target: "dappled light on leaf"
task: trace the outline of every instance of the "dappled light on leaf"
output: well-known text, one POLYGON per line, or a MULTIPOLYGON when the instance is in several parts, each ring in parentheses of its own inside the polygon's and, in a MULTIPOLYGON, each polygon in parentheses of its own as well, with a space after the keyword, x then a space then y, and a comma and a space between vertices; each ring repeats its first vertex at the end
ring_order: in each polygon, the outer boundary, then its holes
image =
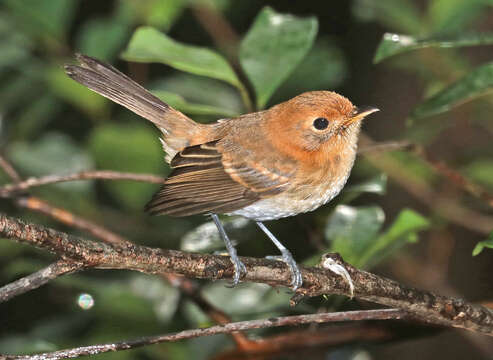
POLYGON ((178 110, 187 114, 194 115, 214 115, 224 117, 233 117, 238 114, 231 110, 225 109, 210 105, 193 103, 186 101, 182 96, 166 91, 158 90, 152 92, 169 105, 178 110))
POLYGON ((385 217, 383 210, 379 207, 355 207, 344 205, 338 205, 329 218, 325 230, 325 238, 330 241, 331 247, 331 251, 340 253, 342 257, 351 263, 355 263, 364 253, 374 239, 383 224, 385 217))
MULTIPOLYGON (((14 144, 10 147, 9 156, 16 164, 21 169, 32 176, 37 176, 55 173, 58 174, 66 174, 91 169, 94 163, 85 149, 79 147, 70 137, 60 133, 46 133, 36 142, 29 143, 23 142, 19 142, 14 144)), ((68 191, 87 192, 90 186, 89 182, 72 182, 68 183, 57 184, 54 186, 68 191)))
MULTIPOLYGON (((181 240, 181 249, 185 251, 196 252, 203 252, 221 249, 224 249, 224 242, 219 236, 219 234, 215 225, 212 221, 209 221, 188 232, 181 240)), ((225 230, 232 236, 240 231, 249 224, 249 220, 239 217, 223 223, 225 230)), ((234 243, 238 243, 233 236, 231 239, 234 243)))
POLYGON ((173 67, 179 70, 198 75, 205 76, 225 81, 237 87, 241 87, 241 84, 231 67, 223 57, 211 49, 184 44, 180 43, 151 27, 142 27, 137 29, 122 57, 128 61, 143 62, 159 62, 173 67))
POLYGON ((415 242, 417 238, 417 233, 430 227, 430 221, 414 211, 407 209, 402 210, 397 218, 387 230, 380 233, 385 218, 381 207, 353 207, 345 205, 338 205, 327 221, 325 233, 326 239, 330 241, 331 246, 330 251, 340 253, 342 257, 356 266, 365 267, 370 267, 379 263, 386 257, 401 247, 407 242, 415 242))
POLYGON ((420 39, 409 35, 390 33, 385 33, 375 54, 374 62, 378 63, 389 57, 410 51, 427 48, 450 48, 470 46, 487 45, 493 44, 493 33, 460 34, 456 36, 442 37, 435 37, 420 39))
POLYGON ((311 47, 318 29, 318 24, 316 18, 300 18, 290 15, 278 13, 266 6, 259 15, 241 43, 239 55, 240 62, 255 90, 257 99, 257 108, 263 109, 273 93, 292 72, 308 52, 311 47))
MULTIPOLYGON (((159 133, 142 124, 133 126, 118 124, 107 124, 95 128, 90 136, 88 144, 90 150, 98 168, 129 172, 161 174, 165 168, 163 158, 163 153, 160 147, 158 139, 159 133)), ((156 190, 156 185, 126 181, 116 182, 104 182, 103 185, 121 205, 131 209, 141 209, 156 190)))
POLYGON ((493 63, 488 63, 473 70, 462 78, 458 80, 422 103, 414 109, 412 116, 417 119, 446 112, 463 103, 471 101, 492 91, 493 91, 493 63))

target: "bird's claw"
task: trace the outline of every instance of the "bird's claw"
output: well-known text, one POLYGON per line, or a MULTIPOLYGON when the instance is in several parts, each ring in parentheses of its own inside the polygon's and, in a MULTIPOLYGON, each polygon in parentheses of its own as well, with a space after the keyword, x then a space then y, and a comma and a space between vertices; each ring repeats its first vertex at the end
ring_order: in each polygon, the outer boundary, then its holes
POLYGON ((272 260, 283 261, 288 267, 292 275, 292 279, 290 284, 293 291, 295 291, 302 286, 303 282, 302 274, 296 262, 288 250, 282 250, 282 256, 269 256, 265 257, 272 260))
POLYGON ((283 260, 288 266, 292 275, 291 287, 293 291, 295 291, 302 286, 303 282, 302 274, 294 259, 289 251, 285 251, 287 252, 283 252, 282 257, 283 260))
POLYGON ((232 281, 226 285, 227 287, 231 288, 235 287, 239 283, 242 276, 246 275, 247 272, 246 267, 237 257, 233 259, 231 256, 231 260, 233 264, 234 268, 234 273, 232 281))

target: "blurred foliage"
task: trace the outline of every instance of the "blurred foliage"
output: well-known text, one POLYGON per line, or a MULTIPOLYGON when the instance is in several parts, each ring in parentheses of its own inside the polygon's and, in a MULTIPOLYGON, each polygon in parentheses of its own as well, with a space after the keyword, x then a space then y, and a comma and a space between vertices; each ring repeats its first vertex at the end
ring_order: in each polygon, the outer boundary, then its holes
POLYGON ((412 36, 390 33, 386 33, 384 36, 375 53, 374 62, 377 63, 389 57, 411 51, 428 48, 452 48, 469 46, 488 45, 493 44, 493 34, 478 33, 476 34, 460 34, 455 37, 439 37, 422 39, 418 39, 412 36))
MULTIPOLYGON (((355 0, 351 2, 322 2, 316 5, 253 1, 242 3, 229 0, 117 0, 108 2, 4 0, 0 5, 0 148, 24 177, 68 173, 84 170, 103 169, 166 175, 167 171, 157 133, 149 124, 67 78, 60 66, 74 61, 73 54, 78 51, 108 61, 144 84, 167 103, 202 122, 234 116, 255 108, 262 109, 308 90, 330 89, 343 93, 358 104, 374 103, 383 110, 380 124, 369 121, 366 130, 378 140, 402 139, 421 144, 443 158, 469 180, 493 192, 493 123, 491 119, 493 78, 491 58, 479 50, 493 43, 490 21, 493 2, 486 0, 432 0, 422 3, 409 0, 355 0), (238 37, 220 39, 203 14, 229 21, 238 37), (233 42, 234 58, 225 53, 220 41, 233 42)), ((337 200, 313 213, 271 224, 300 262, 317 264, 323 252, 335 251, 357 267, 385 269, 398 262, 400 256, 418 251, 424 229, 436 231, 451 224, 433 209, 424 208, 402 193, 429 186, 486 215, 492 212, 481 201, 442 184, 448 184, 418 152, 396 151, 384 154, 380 160, 387 173, 363 158, 358 160, 349 183, 337 200)), ((210 325, 211 321, 197 306, 159 278, 124 272, 89 272, 62 278, 0 306, 0 352, 22 353, 44 351, 210 325), (90 293, 96 303, 89 311, 76 305, 80 293, 90 293)), ((122 234, 137 243, 204 252, 224 249, 214 226, 201 216, 181 219, 147 217, 141 210, 158 185, 131 182, 85 181, 32 188, 32 193, 122 234)), ((289 314, 289 295, 258 284, 242 284, 234 289, 224 288, 224 282, 203 283, 203 296, 237 320, 289 314)), ((219 336, 100 356, 104 358, 136 358, 204 359, 218 353, 232 342, 227 336, 219 336)), ((2 285, 46 265, 52 258, 43 252, 0 239, 0 281, 2 285)), ((263 256, 275 250, 248 220, 225 217, 225 225, 243 255, 263 256)), ((12 207, 12 202, 2 199, 0 211, 77 234, 44 216, 12 207)), ((320 308, 341 309, 342 301, 318 299, 300 305, 295 311, 317 312, 320 308)), ((493 237, 472 233, 467 236, 479 240, 473 255, 493 246, 493 237)), ((0 183, 11 182, 0 170, 0 183)))
POLYGON ((280 14, 267 6, 259 14, 241 43, 239 51, 239 60, 255 91, 257 102, 257 107, 261 109, 265 106, 269 98, 279 86, 293 71, 310 50, 318 29, 318 21, 314 18, 301 19, 290 15, 280 14))
POLYGON ((408 242, 413 243, 417 241, 419 231, 429 228, 430 222, 424 217, 409 209, 404 209, 397 215, 396 219, 384 233, 380 231, 385 219, 384 211, 379 206, 353 207, 339 204, 329 218, 326 227, 325 236, 331 243, 330 251, 339 253, 347 261, 357 267, 364 268, 371 267, 378 263, 408 242))
POLYGON ((493 248, 493 232, 491 232, 487 239, 478 243, 474 248, 472 253, 474 257, 475 256, 480 254, 484 248, 493 248))
POLYGON ((235 86, 241 87, 240 81, 224 57, 212 50, 205 48, 201 48, 176 42, 165 34, 151 27, 143 27, 136 30, 122 56, 125 60, 144 63, 159 62, 169 65, 179 70, 197 75, 205 76, 225 81, 235 86))

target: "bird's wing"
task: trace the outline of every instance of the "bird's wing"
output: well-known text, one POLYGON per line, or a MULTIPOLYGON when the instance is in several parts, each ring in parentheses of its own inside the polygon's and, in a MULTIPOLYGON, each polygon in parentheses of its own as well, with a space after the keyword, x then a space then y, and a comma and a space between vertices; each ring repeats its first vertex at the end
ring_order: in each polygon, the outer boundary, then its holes
POLYGON ((171 166, 173 170, 161 188, 147 205, 146 210, 153 214, 164 214, 174 216, 185 216, 206 213, 229 213, 249 205, 263 198, 277 194, 283 191, 288 183, 288 178, 278 174, 274 171, 267 169, 258 164, 250 164, 243 159, 240 153, 233 154, 223 153, 224 149, 217 140, 203 144, 188 147, 179 152, 171 161, 171 166))

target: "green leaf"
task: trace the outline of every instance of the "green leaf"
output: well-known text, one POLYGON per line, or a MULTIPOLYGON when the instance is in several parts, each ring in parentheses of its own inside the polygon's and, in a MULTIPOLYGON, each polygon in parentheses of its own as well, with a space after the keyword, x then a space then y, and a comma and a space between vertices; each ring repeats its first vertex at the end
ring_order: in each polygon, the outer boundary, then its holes
POLYGON ((66 33, 73 16, 78 5, 78 1, 54 0, 47 1, 19 0, 4 0, 5 5, 9 7, 12 13, 17 18, 19 26, 24 28, 36 36, 53 36, 59 38, 63 38, 66 33))
POLYGON ((176 21, 188 4, 189 0, 149 0, 140 2, 127 1, 119 2, 118 14, 122 17, 132 17, 136 23, 148 25, 162 30, 166 30, 170 28, 172 24, 176 21))
POLYGON ((178 110, 191 115, 215 115, 227 117, 233 117, 239 114, 231 110, 225 109, 219 107, 203 104, 197 104, 188 102, 181 96, 177 94, 171 92, 160 90, 156 90, 158 91, 153 91, 154 94, 169 105, 178 110))
POLYGON ((343 52, 332 39, 319 39, 314 45, 307 55, 289 77, 282 85, 276 93, 274 93, 270 101, 274 103, 278 103, 288 98, 298 95, 302 92, 307 91, 333 89, 339 86, 346 78, 348 74, 348 69, 346 63, 346 59, 343 52))
POLYGON ((425 101, 413 110, 412 116, 417 119, 445 112, 460 104, 470 101, 487 93, 493 90, 493 62, 491 62, 476 68, 460 79, 425 101))
MULTIPOLYGON (((214 250, 224 249, 224 242, 221 238, 214 222, 210 221, 200 225, 185 234, 182 238, 180 248, 185 251, 190 252, 210 252, 214 250)), ((228 235, 235 244, 239 242, 234 238, 240 232, 245 233, 245 227, 250 223, 247 219, 240 217, 236 218, 230 218, 223 220, 223 226, 228 235)))
POLYGON ((37 98, 31 98, 29 106, 25 106, 17 116, 15 123, 15 135, 19 138, 29 138, 36 137, 50 121, 57 117, 61 109, 57 100, 51 93, 43 93, 37 98))
MULTIPOLYGON (((6 71, 11 71, 12 68, 19 68, 25 61, 30 59, 31 54, 30 52, 33 44, 30 38, 21 33, 9 33, 8 31, 2 32, 0 29, 0 37, 2 40, 0 43, 0 74, 6 71)), ((4 19, 0 16, 0 26, 2 26, 4 19)))
POLYGON ((358 267, 369 267, 374 266, 407 242, 415 242, 417 238, 417 232, 428 228, 430 224, 428 220, 414 211, 407 209, 401 211, 391 226, 383 234, 378 234, 383 224, 385 217, 381 208, 376 206, 366 207, 354 207, 343 205, 338 205, 328 220, 325 232, 326 238, 331 240, 331 246, 330 251, 339 253, 347 261, 358 267))
POLYGON ((380 195, 384 195, 386 191, 387 183, 387 175, 383 173, 378 175, 361 183, 345 187, 341 195, 343 196, 343 202, 346 203, 351 201, 360 195, 364 193, 371 193, 380 195))
POLYGON ((30 100, 39 96, 39 85, 36 81, 37 79, 30 76, 32 71, 41 70, 41 71, 45 70, 45 67, 32 64, 27 64, 23 63, 24 67, 23 71, 27 71, 28 75, 24 75, 14 76, 11 80, 3 82, 0 86, 0 93, 3 93, 0 97, 0 111, 5 112, 17 107, 24 106, 29 103, 30 100))
POLYGON ((142 62, 159 62, 170 66, 182 71, 188 72, 197 75, 205 76, 225 81, 241 89, 242 85, 231 67, 223 57, 212 50, 206 48, 183 44, 176 41, 155 29, 150 27, 140 27, 134 33, 127 48, 122 54, 122 58, 129 61, 142 62))
POLYGON ((457 33, 464 30, 464 27, 473 21, 477 23, 481 21, 481 16, 484 16, 488 11, 484 0, 431 0, 428 9, 428 20, 431 26, 430 32, 435 33, 457 33))
MULTIPOLYGON (((241 285, 232 292, 220 282, 219 282, 209 284, 203 291, 204 297, 227 313, 234 315, 251 314, 252 312, 261 313, 270 310, 271 306, 265 302, 265 296, 270 292, 271 288, 263 284, 250 283, 241 285)), ((281 296, 278 294, 285 302, 287 300, 287 296, 281 296)))
MULTIPOLYGON (((2 238, 0 238, 0 261, 5 264, 9 260, 13 259, 18 255, 21 255, 25 248, 24 246, 10 240, 2 238)), ((19 256, 19 259, 23 257, 19 256)), ((0 172, 0 176, 2 175, 0 172)), ((5 271, 3 274, 5 275, 5 271)), ((2 180, 1 177, 0 180, 2 180)))
POLYGON ((81 53, 88 54, 97 58, 105 60, 110 60, 115 56, 126 40, 129 32, 127 25, 120 22, 112 18, 93 18, 84 23, 79 32, 77 38, 77 47, 81 53))
POLYGON ((409 181, 414 182, 420 184, 433 183, 437 178, 436 172, 432 169, 429 163, 422 158, 417 155, 410 152, 402 151, 395 151, 387 154, 392 160, 390 161, 396 162, 400 164, 406 164, 405 169, 402 169, 400 176, 405 176, 409 181))
POLYGON ((350 263, 355 264, 363 255, 369 247, 381 228, 385 219, 384 211, 378 206, 359 207, 355 207, 344 205, 338 205, 329 218, 325 230, 325 238, 331 240, 331 252, 339 252, 343 258, 350 263))
POLYGON ((418 7, 415 1, 409 0, 356 0, 353 4, 353 12, 356 18, 366 21, 374 21, 376 20, 387 27, 394 29, 394 30, 412 34, 423 32, 423 23, 421 19, 420 9, 418 7))
POLYGON ((89 90, 85 87, 74 81, 70 78, 59 68, 53 68, 46 70, 45 74, 47 82, 51 89, 57 96, 61 98, 94 116, 101 115, 105 108, 109 103, 105 98, 89 90))
POLYGON ((54 351, 58 349, 57 345, 46 341, 39 338, 33 337, 29 335, 22 335, 8 335, 0 339, 0 351, 3 353, 13 353, 11 354, 20 353, 30 353, 49 352, 54 351))
POLYGON ((478 158, 480 159, 475 159, 472 163, 468 164, 464 171, 468 177, 472 178, 475 181, 491 188, 493 188, 493 160, 488 158, 478 158))
POLYGON ((417 232, 428 229, 431 225, 428 219, 414 211, 409 209, 403 209, 399 214, 394 222, 386 231, 375 239, 366 250, 355 266, 370 267, 379 263, 393 252, 401 247, 407 242, 413 243, 417 241, 417 232))
MULTIPOLYGON (((146 125, 135 125, 105 124, 94 129, 89 138, 89 148, 99 168, 140 173, 162 173, 164 166, 164 155, 159 145, 158 134, 146 125)), ((119 181, 117 182, 103 182, 103 186, 111 193, 118 202, 129 209, 141 209, 156 190, 156 185, 126 181, 119 181)))
POLYGON ((438 48, 451 48, 471 46, 486 45, 493 44, 493 33, 474 33, 466 34, 462 33, 451 36, 429 37, 431 38, 419 39, 413 36, 391 33, 385 33, 377 49, 373 62, 378 63, 387 58, 395 55, 419 49, 429 48, 433 47, 438 48))
POLYGON ((493 230, 489 235, 487 239, 478 243, 473 250, 472 255, 475 256, 476 256, 481 253, 484 248, 493 248, 493 230))
MULTIPOLYGON (((17 142, 12 144, 9 148, 8 155, 15 165, 25 173, 34 176, 40 176, 50 174, 64 174, 92 169, 92 162, 87 153, 75 143, 69 136, 59 133, 46 133, 35 142, 17 142)), ((89 182, 69 182, 52 185, 61 189, 65 189, 71 191, 87 191, 89 186, 89 182)))
POLYGON ((205 77, 196 76, 181 72, 167 76, 163 79, 155 81, 151 84, 151 89, 166 91, 170 93, 179 94, 185 98, 188 102, 204 104, 230 111, 236 114, 240 114, 243 108, 241 100, 234 88, 225 82, 205 77))
POLYGON ((257 108, 263 108, 273 93, 292 72, 302 60, 311 48, 318 29, 317 19, 313 17, 305 18, 299 18, 292 15, 280 14, 269 7, 265 7, 256 18, 254 23, 241 43, 239 55, 240 62, 255 90, 257 98, 257 108))
POLYGON ((139 297, 151 302, 154 306, 152 307, 156 314, 157 319, 162 323, 165 323, 171 320, 177 309, 180 296, 180 292, 177 288, 166 282, 160 281, 160 279, 146 276, 139 274, 131 277, 129 286, 124 286, 128 284, 123 284, 121 291, 126 292, 130 290, 134 296, 139 297))

